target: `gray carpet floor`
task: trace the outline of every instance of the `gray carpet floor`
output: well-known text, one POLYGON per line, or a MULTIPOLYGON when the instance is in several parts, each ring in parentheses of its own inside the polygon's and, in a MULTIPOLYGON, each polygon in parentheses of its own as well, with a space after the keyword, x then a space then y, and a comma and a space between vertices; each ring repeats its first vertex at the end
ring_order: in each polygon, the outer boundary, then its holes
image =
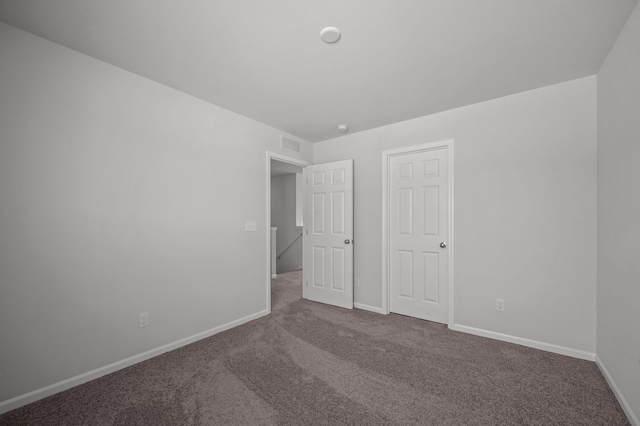
POLYGON ((251 322, 10 412, 0 417, 0 425, 465 425, 629 425, 625 416, 595 363, 452 331, 443 325, 393 314, 385 316, 360 310, 346 310, 307 301, 301 298, 301 275, 299 271, 280 275, 272 284, 273 314, 251 322))

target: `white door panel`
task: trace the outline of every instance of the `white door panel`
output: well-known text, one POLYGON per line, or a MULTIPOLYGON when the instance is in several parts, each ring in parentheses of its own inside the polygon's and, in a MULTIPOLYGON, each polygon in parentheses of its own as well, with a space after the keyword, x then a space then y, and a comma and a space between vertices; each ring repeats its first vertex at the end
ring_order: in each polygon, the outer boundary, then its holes
POLYGON ((390 168, 389 250, 390 256, 390 311, 423 319, 444 323, 448 323, 448 250, 439 245, 447 242, 448 232, 448 149, 436 149, 390 157, 390 168))
POLYGON ((304 178, 306 186, 306 198, 304 239, 303 294, 306 299, 347 308, 353 308, 353 159, 309 166, 304 169, 304 178))

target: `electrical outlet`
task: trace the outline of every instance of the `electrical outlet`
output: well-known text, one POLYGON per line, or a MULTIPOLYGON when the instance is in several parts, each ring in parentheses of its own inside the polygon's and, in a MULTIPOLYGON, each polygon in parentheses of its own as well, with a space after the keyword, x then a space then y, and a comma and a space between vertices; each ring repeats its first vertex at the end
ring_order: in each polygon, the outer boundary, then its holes
POLYGON ((139 328, 147 327, 149 325, 149 321, 148 314, 147 312, 143 313, 140 313, 139 316, 139 328))
POLYGON ((245 224, 245 231, 248 232, 253 232, 257 231, 257 223, 255 222, 251 222, 247 221, 245 224))
POLYGON ((355 280, 355 285, 356 287, 360 287, 360 281, 357 277, 355 280))
POLYGON ((496 299, 496 310, 499 311, 504 311, 505 303, 503 299, 496 299))

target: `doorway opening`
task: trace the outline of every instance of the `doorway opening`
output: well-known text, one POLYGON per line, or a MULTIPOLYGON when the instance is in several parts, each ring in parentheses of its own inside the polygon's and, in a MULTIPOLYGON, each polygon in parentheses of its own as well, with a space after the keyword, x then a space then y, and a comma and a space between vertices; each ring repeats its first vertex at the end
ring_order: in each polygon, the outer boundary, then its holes
POLYGON ((268 151, 266 157, 266 239, 267 243, 266 252, 266 298, 267 310, 271 313, 271 281, 279 273, 303 269, 303 225, 304 193, 302 176, 303 170, 309 163, 304 161, 268 151))

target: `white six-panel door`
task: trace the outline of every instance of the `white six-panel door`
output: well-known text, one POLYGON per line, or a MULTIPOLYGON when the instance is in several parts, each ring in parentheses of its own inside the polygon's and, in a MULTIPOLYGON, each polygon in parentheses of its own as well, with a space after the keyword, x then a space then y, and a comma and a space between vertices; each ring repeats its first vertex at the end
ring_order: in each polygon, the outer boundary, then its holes
POLYGON ((391 157, 389 165, 390 204, 389 213, 389 271, 390 311, 423 319, 444 323, 448 323, 448 266, 449 258, 446 246, 448 233, 448 149, 435 149, 391 157))
POLYGON ((303 294, 306 299, 347 308, 353 308, 353 159, 308 166, 304 170, 306 190, 306 202, 304 212, 304 237, 303 294))

